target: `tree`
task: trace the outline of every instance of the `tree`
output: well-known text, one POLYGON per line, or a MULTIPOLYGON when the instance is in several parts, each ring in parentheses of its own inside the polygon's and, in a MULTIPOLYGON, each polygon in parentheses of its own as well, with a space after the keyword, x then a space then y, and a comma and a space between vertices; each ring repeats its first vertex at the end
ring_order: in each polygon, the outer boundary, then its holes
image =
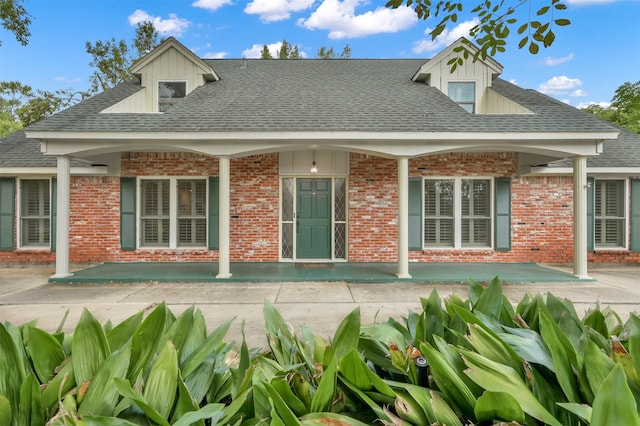
MULTIPOLYGON (((29 28, 31 21, 31 16, 22 5, 23 0, 0 0, 0 20, 2 23, 2 27, 14 34, 16 40, 24 46, 28 45, 28 40, 31 34, 29 28)), ((0 40, 0 46, 3 44, 0 40)))
POLYGON ((640 80, 634 83, 626 82, 617 88, 611 102, 611 107, 605 107, 598 105, 590 105, 582 110, 591 113, 604 120, 628 129, 636 133, 640 133, 640 80))
POLYGON ((115 38, 105 41, 98 41, 93 44, 88 41, 85 45, 87 53, 92 54, 91 66, 97 68, 90 77, 91 84, 89 92, 94 93, 106 90, 132 78, 129 69, 137 58, 142 57, 163 41, 159 35, 152 22, 144 22, 137 25, 135 38, 130 46, 125 40, 116 41, 115 38))
MULTIPOLYGON (((301 59, 298 46, 291 44, 284 38, 280 48, 277 52, 278 59, 301 59)), ((262 49, 261 54, 261 59, 273 59, 273 55, 271 54, 267 45, 265 44, 262 49)))
MULTIPOLYGON (((554 28, 570 25, 570 21, 565 18, 560 18, 555 15, 567 9, 566 3, 560 0, 515 0, 506 6, 504 1, 476 0, 475 5, 471 11, 481 22, 469 30, 469 41, 455 49, 459 56, 449 61, 452 72, 471 56, 475 62, 479 57, 484 58, 506 50, 506 40, 512 30, 519 22, 516 12, 526 10, 524 22, 518 26, 517 31, 521 38, 517 47, 521 49, 527 46, 530 53, 534 55, 538 53, 541 45, 546 48, 553 44, 555 37, 554 28), (471 48, 471 42, 479 46, 479 50, 474 52, 471 48), (535 16, 531 14, 536 7, 535 16)), ((458 20, 459 14, 470 7, 469 1, 436 0, 388 0, 385 6, 395 9, 404 5, 413 7, 419 18, 425 20, 432 17, 441 19, 430 34, 433 41, 450 25, 455 25, 458 20)))
POLYGON ((336 57, 340 59, 350 59, 351 55, 351 49, 349 45, 350 44, 346 44, 343 50, 339 56, 336 56, 333 47, 327 49, 323 46, 317 51, 316 57, 322 59, 335 59, 336 57))

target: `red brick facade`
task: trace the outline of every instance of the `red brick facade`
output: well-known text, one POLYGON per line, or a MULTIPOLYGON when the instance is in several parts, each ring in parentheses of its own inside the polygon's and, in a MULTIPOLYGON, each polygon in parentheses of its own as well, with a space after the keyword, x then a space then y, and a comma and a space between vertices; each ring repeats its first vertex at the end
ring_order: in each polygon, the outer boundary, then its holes
MULTIPOLYGON (((456 250, 442 249, 410 251, 411 261, 455 261, 568 263, 573 259, 573 182, 571 177, 517 177, 517 154, 505 153, 467 154, 449 153, 409 160, 409 177, 446 176, 508 177, 512 179, 511 250, 475 249, 456 250)), ((218 251, 205 249, 140 249, 128 251, 120 250, 120 177, 83 177, 73 176, 71 180, 70 215, 70 261, 75 262, 129 261, 217 261, 218 251)), ((393 262, 397 260, 397 164, 395 160, 360 154, 351 154, 348 187, 348 257, 351 262, 393 262)), ((274 262, 279 260, 279 227, 280 191, 278 154, 267 154, 231 160, 231 261, 265 261, 274 262)), ((209 156, 187 153, 122 153, 121 176, 126 177, 153 176, 192 176, 205 177, 218 175, 218 160, 209 156)), ((11 252, 0 252, 0 262, 52 262, 56 256, 48 250, 18 250, 11 252)), ((639 262, 640 254, 621 250, 589 252, 589 260, 601 262, 639 262)))

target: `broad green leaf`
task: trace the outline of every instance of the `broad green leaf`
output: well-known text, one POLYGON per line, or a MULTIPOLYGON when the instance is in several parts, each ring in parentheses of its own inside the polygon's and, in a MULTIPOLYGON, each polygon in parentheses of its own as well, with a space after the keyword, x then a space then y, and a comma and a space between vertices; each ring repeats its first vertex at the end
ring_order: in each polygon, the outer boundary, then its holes
POLYGON ((569 402, 581 402, 579 388, 576 377, 574 373, 574 368, 578 371, 582 368, 581 361, 579 364, 576 360, 578 356, 574 348, 566 337, 559 328, 545 313, 540 314, 540 321, 541 335, 545 343, 549 348, 554 362, 555 370, 558 381, 568 399, 569 402))
POLYGON ((187 359, 181 364, 181 370, 184 377, 188 377, 196 369, 208 358, 214 354, 216 350, 221 348, 225 345, 223 340, 231 324, 230 320, 223 323, 213 331, 199 347, 191 353, 187 359))
POLYGON ((320 379, 315 393, 312 398, 311 407, 310 412, 319 412, 330 411, 331 406, 333 401, 336 389, 337 373, 337 363, 335 358, 333 358, 325 369, 320 379))
POLYGON ((486 391, 483 395, 478 398, 476 406, 474 410, 477 423, 478 422, 501 420, 509 422, 514 421, 520 424, 524 424, 525 420, 525 414, 517 400, 511 394, 504 392, 496 392, 486 391))
POLYGON ((609 333, 605 318, 603 314, 600 310, 593 310, 588 313, 586 318, 582 321, 585 325, 590 327, 607 338, 610 338, 609 333))
POLYGON ((139 374, 149 367, 150 362, 156 353, 160 340, 158 337, 164 334, 168 314, 164 301, 152 311, 137 329, 132 338, 131 356, 131 360, 127 378, 132 382, 136 381, 139 374))
POLYGON ((199 402, 203 401, 215 377, 215 359, 211 357, 202 362, 184 381, 192 398, 199 402))
POLYGON ((587 422, 588 425, 591 421, 592 411, 592 407, 586 404, 570 403, 560 403, 559 401, 558 405, 566 410, 571 413, 581 418, 587 422))
POLYGON ((182 359, 182 354, 183 348, 188 338, 190 330, 191 330, 193 323, 195 307, 192 304, 189 308, 182 312, 170 326, 164 335, 160 343, 162 346, 167 340, 171 340, 178 354, 178 360, 182 359))
POLYGON ((25 328, 27 334, 29 350, 34 369, 41 383, 45 383, 53 378, 55 368, 61 364, 65 357, 63 349, 61 344, 55 337, 43 330, 32 327, 25 328))
POLYGON ((501 364, 492 361, 480 355, 470 351, 459 349, 468 368, 465 372, 470 378, 487 391, 498 392, 505 392, 511 395, 518 401, 524 412, 537 419, 553 426, 561 426, 563 425, 548 412, 534 396, 518 374, 511 368, 501 364))
POLYGON ((4 426, 12 424, 13 416, 11 404, 7 397, 4 395, 0 394, 0 421, 0 425, 4 426))
POLYGON ((604 381, 616 364, 613 360, 601 351, 595 343, 589 341, 586 346, 584 353, 584 361, 583 368, 593 396, 598 394, 604 381))
POLYGON ((56 375, 50 382, 46 384, 44 389, 42 392, 42 405, 44 410, 49 410, 55 407, 57 404, 58 399, 60 395, 65 395, 70 390, 74 388, 76 384, 73 372, 73 364, 70 360, 66 360, 56 375))
MULTIPOLYGON (((173 425, 179 419, 183 417, 186 413, 195 411, 199 409, 199 400, 197 401, 192 397, 183 379, 179 375, 178 382, 178 388, 175 406, 172 413, 171 422, 173 425)), ((204 422, 201 420, 197 422, 197 426, 204 426, 204 422)))
POLYGON ((181 366, 184 365, 185 360, 197 349, 201 347, 207 336, 207 329, 206 320, 201 312, 198 308, 193 314, 192 323, 191 327, 188 332, 186 340, 183 345, 182 352, 178 354, 181 356, 179 360, 181 366))
POLYGON ((125 419, 113 417, 97 416, 83 416, 82 421, 82 425, 91 426, 138 426, 138 424, 125 419))
MULTIPOLYGON (((366 393, 362 391, 356 387, 348 381, 344 380, 343 376, 339 376, 342 384, 350 391, 358 397, 360 401, 367 405, 375 414, 379 419, 387 421, 391 420, 382 407, 372 398, 371 393, 366 393)), ((392 398, 386 400, 386 404, 392 403, 394 399, 392 398)))
POLYGON ((107 333, 107 340, 112 351, 114 351, 125 345, 132 337, 142 322, 144 311, 139 311, 139 312, 131 316, 123 321, 107 333))
POLYGON ((632 313, 629 317, 627 324, 629 332, 628 335, 628 347, 631 358, 636 371, 640 372, 640 318, 636 314, 632 313))
MULTIPOLYGON (((423 308, 423 312, 420 316, 420 321, 415 333, 415 340, 422 342, 427 342, 433 346, 435 344, 434 339, 435 336, 443 337, 444 335, 445 326, 447 322, 445 318, 446 314, 442 307, 441 299, 437 291, 433 289, 428 299, 421 298, 421 304, 423 308)), ((417 346, 417 342, 412 343, 417 346)))
POLYGON ((470 418, 473 416, 473 410, 476 403, 476 398, 472 392, 462 379, 458 375, 456 370, 446 360, 440 353, 430 346, 426 344, 420 344, 421 351, 428 361, 431 373, 438 387, 446 398, 454 404, 459 409, 461 414, 470 418))
POLYGON ((28 426, 45 424, 45 419, 43 410, 40 390, 38 381, 34 375, 30 374, 25 379, 22 384, 20 392, 20 400, 17 419, 18 421, 18 426, 28 426))
POLYGON ((628 426, 636 426, 640 425, 640 417, 638 414, 636 401, 630 389, 624 372, 622 366, 616 365, 609 375, 607 376, 594 400, 591 419, 591 426, 601 426, 610 425, 613 423, 628 426))
POLYGON ((134 391, 131 386, 129 381, 126 379, 114 378, 114 383, 117 390, 123 397, 131 399, 145 414, 149 418, 162 426, 170 426, 167 420, 162 416, 145 400, 144 396, 134 391))
POLYGON ((15 418, 18 410, 21 385, 24 378, 23 371, 19 366, 20 364, 18 350, 13 339, 3 324, 0 324, 0 395, 4 395, 8 401, 15 418))
POLYGON ((436 424, 440 425, 455 426, 463 426, 459 418, 454 411, 446 401, 437 393, 433 391, 430 391, 432 404, 432 409, 436 420, 436 424))
POLYGON ((394 404, 396 413, 403 419, 415 425, 425 425, 430 423, 427 419, 425 412, 421 406, 408 392, 400 389, 396 391, 397 395, 394 404))
POLYGON ((265 382, 263 383, 271 401, 273 410, 277 413, 277 418, 281 419, 286 426, 292 425, 292 426, 301 424, 300 423, 296 415, 285 401, 277 390, 270 384, 265 382))
POLYGON ((114 352, 101 364, 92 381, 87 392, 78 409, 78 414, 83 415, 111 416, 119 398, 119 395, 114 385, 114 378, 124 378, 129 366, 131 350, 130 344, 129 344, 114 352))
POLYGON ((523 361, 516 351, 499 338, 496 334, 485 329, 475 324, 469 325, 469 335, 468 339, 480 354, 492 360, 511 367, 517 372, 522 375, 522 367, 523 361))
POLYGON ((225 408, 224 404, 209 404, 197 410, 186 413, 171 426, 189 426, 195 424, 200 424, 199 421, 206 419, 211 419, 211 424, 225 424, 220 422, 220 421, 225 412, 225 408))
POLYGON ((338 362, 348 353, 357 348, 360 332, 360 322, 361 324, 360 308, 358 307, 345 317, 339 325, 335 333, 332 343, 333 349, 338 362))
POLYGON ((102 363, 111 353, 103 328, 91 313, 85 308, 73 334, 72 345, 72 356, 73 372, 75 376, 75 381, 78 385, 91 380, 98 370, 102 363))
POLYGON ((174 403, 177 390, 178 380, 178 367, 177 352, 171 341, 167 341, 158 355, 151 368, 144 388, 143 395, 148 404, 164 418, 168 420, 174 403))
POLYGON ((498 336, 506 343, 512 347, 515 352, 528 362, 538 364, 544 366, 554 373, 555 369, 551 354, 538 333, 534 330, 518 328, 503 327, 506 333, 498 333, 498 336))
POLYGON ((305 414, 309 412, 305 404, 294 392, 286 379, 275 379, 270 383, 274 390, 278 392, 283 401, 286 401, 286 403, 291 410, 296 416, 300 416, 305 414))
POLYGON ((480 295, 473 307, 473 312, 480 312, 494 319, 499 319, 501 314, 503 299, 504 299, 503 295, 501 282, 497 276, 491 280, 489 284, 480 295))

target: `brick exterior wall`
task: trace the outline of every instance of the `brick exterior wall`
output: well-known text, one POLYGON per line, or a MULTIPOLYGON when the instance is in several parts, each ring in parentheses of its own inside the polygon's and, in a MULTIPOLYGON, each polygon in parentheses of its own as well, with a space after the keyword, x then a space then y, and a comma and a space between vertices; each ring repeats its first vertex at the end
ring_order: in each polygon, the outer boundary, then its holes
MULTIPOLYGON (((489 249, 434 249, 410 251, 411 261, 520 262, 568 263, 573 259, 573 177, 517 177, 517 153, 448 153, 409 160, 409 177, 442 176, 512 177, 512 208, 511 251, 500 252, 489 249)), ((134 261, 217 261, 218 250, 198 249, 141 249, 126 251, 120 250, 120 177, 84 177, 72 176, 71 181, 70 216, 70 262, 134 261)), ((348 257, 351 262, 395 262, 397 258, 397 161, 353 152, 350 156, 348 199, 349 218, 348 257)), ((231 206, 230 253, 232 261, 279 261, 279 158, 277 153, 231 160, 231 206)), ((218 175, 218 160, 209 156, 187 153, 122 153, 121 175, 127 177, 152 176, 190 176, 205 177, 218 175)), ((45 250, 17 250, 12 252, 0 252, 0 262, 53 262, 56 254, 45 250)), ((589 252, 589 261, 612 263, 640 263, 640 254, 621 250, 589 252)))

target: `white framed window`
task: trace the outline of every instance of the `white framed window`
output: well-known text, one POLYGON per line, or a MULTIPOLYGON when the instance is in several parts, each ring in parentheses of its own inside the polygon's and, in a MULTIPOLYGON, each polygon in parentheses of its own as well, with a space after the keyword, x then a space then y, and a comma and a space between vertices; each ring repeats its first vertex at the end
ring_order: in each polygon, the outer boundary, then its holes
POLYGON ((448 82, 448 96, 469 113, 475 113, 476 95, 475 96, 476 86, 475 82, 448 82))
POLYGON ((20 247, 49 247, 51 235, 51 213, 50 209, 51 199, 50 179, 22 179, 20 183, 20 247))
POLYGON ((207 247, 207 180, 196 178, 172 178, 145 178, 140 180, 139 211, 140 246, 149 248, 158 247, 170 248, 197 247, 207 247))
POLYGON ((604 179, 602 180, 595 180, 594 203, 594 215, 595 223, 594 230, 595 248, 622 248, 626 247, 626 235, 627 219, 626 214, 627 210, 626 201, 626 181, 621 179, 615 180, 604 179))
POLYGON ((186 96, 187 85, 186 81, 158 81, 158 111, 163 112, 167 111, 172 106, 180 99, 186 96))
POLYGON ((486 248, 492 246, 493 203, 492 205, 493 180, 489 178, 425 178, 423 182, 423 204, 424 208, 423 225, 423 244, 425 248, 486 248))

